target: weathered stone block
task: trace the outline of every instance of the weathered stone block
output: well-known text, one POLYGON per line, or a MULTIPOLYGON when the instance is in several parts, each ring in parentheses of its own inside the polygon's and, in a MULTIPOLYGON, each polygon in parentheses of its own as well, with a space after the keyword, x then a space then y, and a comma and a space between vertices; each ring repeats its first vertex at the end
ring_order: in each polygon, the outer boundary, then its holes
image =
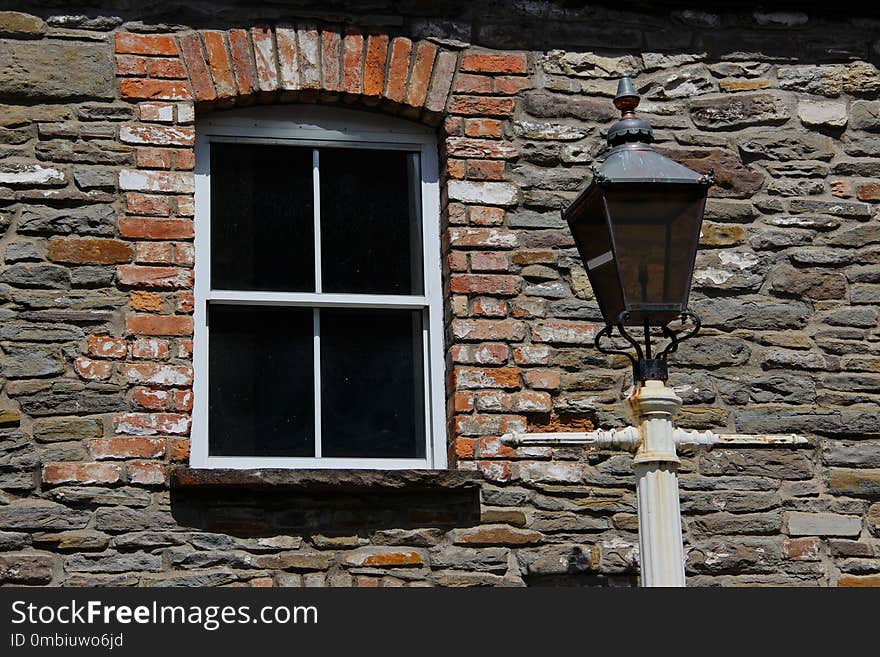
POLYGON ((101 98, 112 98, 114 94, 115 78, 111 51, 106 45, 82 42, 51 41, 27 42, 0 39, 0 97, 34 101, 73 99, 78 97, 101 98))
POLYGON ((700 99, 692 102, 689 109, 694 122, 699 128, 711 130, 739 128, 754 125, 783 123, 789 118, 789 112, 781 96, 767 93, 741 94, 708 99, 700 99))
POLYGON ((53 572, 56 566, 57 559, 49 555, 21 553, 17 554, 0 554, 0 584, 27 585, 49 584, 53 577, 53 572))
POLYGON ((858 536, 861 532, 862 524, 861 518, 854 516, 849 516, 827 513, 788 512, 785 521, 786 532, 791 536, 829 536, 852 537, 858 536))

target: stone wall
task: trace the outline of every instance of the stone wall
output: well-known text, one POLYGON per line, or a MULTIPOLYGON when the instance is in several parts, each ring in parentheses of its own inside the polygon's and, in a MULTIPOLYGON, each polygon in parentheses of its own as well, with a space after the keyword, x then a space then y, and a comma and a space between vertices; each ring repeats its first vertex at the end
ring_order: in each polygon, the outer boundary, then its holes
POLYGON ((0 409, 0 582, 9 584, 118 585, 614 585, 635 583, 638 564, 634 486, 630 456, 612 452, 502 446, 498 436, 509 429, 566 430, 621 426, 630 376, 626 363, 600 355, 590 345, 601 318, 560 211, 584 185, 605 148, 602 133, 617 116, 610 102, 620 73, 631 73, 662 152, 701 172, 714 168, 718 182, 707 207, 692 301, 706 328, 674 356, 671 381, 685 401, 680 425, 747 432, 800 432, 811 439, 809 448, 691 450, 683 455, 681 483, 690 584, 880 585, 880 312, 880 226, 878 218, 880 155, 880 22, 858 17, 844 21, 790 10, 718 15, 675 6, 640 15, 578 2, 377 2, 359 12, 345 3, 241 7, 217 2, 137 7, 121 2, 77 10, 44 2, 0 17, 0 247, 0 346, 3 352, 0 409), (319 102, 393 113, 436 126, 442 146, 451 472, 444 475, 299 474, 280 481, 255 476, 222 485, 174 468, 187 463, 192 376, 192 149, 195 115, 248 103, 319 102), (285 42, 302 58, 285 60, 285 42))

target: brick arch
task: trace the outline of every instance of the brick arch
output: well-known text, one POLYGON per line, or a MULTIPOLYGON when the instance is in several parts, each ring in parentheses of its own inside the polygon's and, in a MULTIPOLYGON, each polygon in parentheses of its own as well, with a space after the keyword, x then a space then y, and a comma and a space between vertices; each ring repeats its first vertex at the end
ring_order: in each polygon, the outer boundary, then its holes
POLYGON ((118 33, 116 37, 117 69, 122 97, 131 100, 170 100, 193 101, 199 110, 246 105, 254 102, 339 100, 345 103, 377 108, 431 125, 439 123, 445 111, 459 59, 458 52, 441 48, 428 41, 417 41, 376 32, 365 33, 357 29, 320 29, 313 26, 279 27, 196 31, 174 35, 157 35, 118 33))

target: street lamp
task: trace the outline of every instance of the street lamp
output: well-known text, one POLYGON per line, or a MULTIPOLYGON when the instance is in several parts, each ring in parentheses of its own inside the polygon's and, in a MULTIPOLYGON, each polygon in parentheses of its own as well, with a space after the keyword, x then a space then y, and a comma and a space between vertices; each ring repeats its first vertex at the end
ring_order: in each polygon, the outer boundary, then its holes
POLYGON ((705 200, 714 176, 700 174, 663 156, 652 147, 653 135, 649 122, 636 117, 634 112, 640 100, 629 78, 625 76, 620 79, 614 104, 622 113, 622 118, 609 129, 607 139, 612 149, 586 189, 563 212, 583 261, 606 325, 595 338, 599 351, 624 354, 632 361, 635 381, 668 379, 666 358, 682 339, 693 336, 699 329, 699 319, 687 307, 705 200), (602 338, 611 337, 614 327, 634 348, 636 355, 601 347, 602 338), (657 326, 671 342, 655 357, 652 350, 650 329, 657 326), (625 329, 632 326, 641 326, 644 331, 645 350, 625 329), (679 334, 670 325, 680 321, 679 334))
POLYGON ((623 116, 608 132, 608 141, 612 149, 586 189, 563 213, 582 257, 606 325, 595 337, 596 347, 604 353, 626 355, 633 364, 634 390, 627 400, 635 425, 619 429, 556 433, 504 434, 501 441, 512 446, 541 445, 587 445, 634 452, 642 586, 685 586, 685 573, 677 472, 680 461, 676 453, 677 445, 751 445, 788 447, 808 444, 803 436, 726 434, 677 428, 672 420, 683 401, 665 383, 667 376, 666 357, 675 351, 679 342, 698 333, 700 319, 688 309, 688 299, 705 200, 714 176, 699 174, 662 156, 649 145, 653 138, 649 123, 634 116, 639 99, 630 80, 625 75, 620 81, 614 103, 623 116), (602 346, 602 338, 610 338, 615 327, 633 348, 636 354, 602 346), (657 327, 670 342, 654 357, 651 344, 651 327, 657 327), (640 325, 644 331, 645 350, 626 328, 640 325))

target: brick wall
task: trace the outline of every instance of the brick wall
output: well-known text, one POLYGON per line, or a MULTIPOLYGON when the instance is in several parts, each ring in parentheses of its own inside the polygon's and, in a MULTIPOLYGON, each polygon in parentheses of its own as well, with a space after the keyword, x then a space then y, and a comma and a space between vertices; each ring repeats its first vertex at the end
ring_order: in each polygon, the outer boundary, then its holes
POLYGON ((674 8, 637 16, 592 6, 573 10, 550 3, 453 3, 440 8, 390 6, 376 14, 302 4, 302 11, 255 7, 206 12, 202 3, 145 8, 136 16, 112 11, 0 13, 0 199, 2 393, 0 403, 0 582, 18 584, 450 585, 631 584, 639 564, 631 457, 613 452, 503 446, 498 437, 508 430, 574 430, 622 425, 629 368, 591 348, 601 316, 558 208, 574 198, 605 148, 602 133, 617 115, 610 102, 620 73, 632 74, 662 152, 697 170, 717 172, 698 255, 693 304, 706 329, 674 356, 671 381, 686 402, 678 420, 687 428, 804 433, 813 443, 806 449, 693 450, 682 454, 682 493, 690 584, 880 585, 880 382, 878 189, 880 113, 879 26, 789 11, 726 16, 674 8), (476 498, 456 489, 430 492, 374 481, 367 495, 311 489, 202 494, 169 486, 169 466, 186 463, 192 399, 193 146, 195 115, 255 103, 331 103, 398 115, 436 127, 441 140, 450 450, 455 469, 479 472, 484 482, 476 498))

